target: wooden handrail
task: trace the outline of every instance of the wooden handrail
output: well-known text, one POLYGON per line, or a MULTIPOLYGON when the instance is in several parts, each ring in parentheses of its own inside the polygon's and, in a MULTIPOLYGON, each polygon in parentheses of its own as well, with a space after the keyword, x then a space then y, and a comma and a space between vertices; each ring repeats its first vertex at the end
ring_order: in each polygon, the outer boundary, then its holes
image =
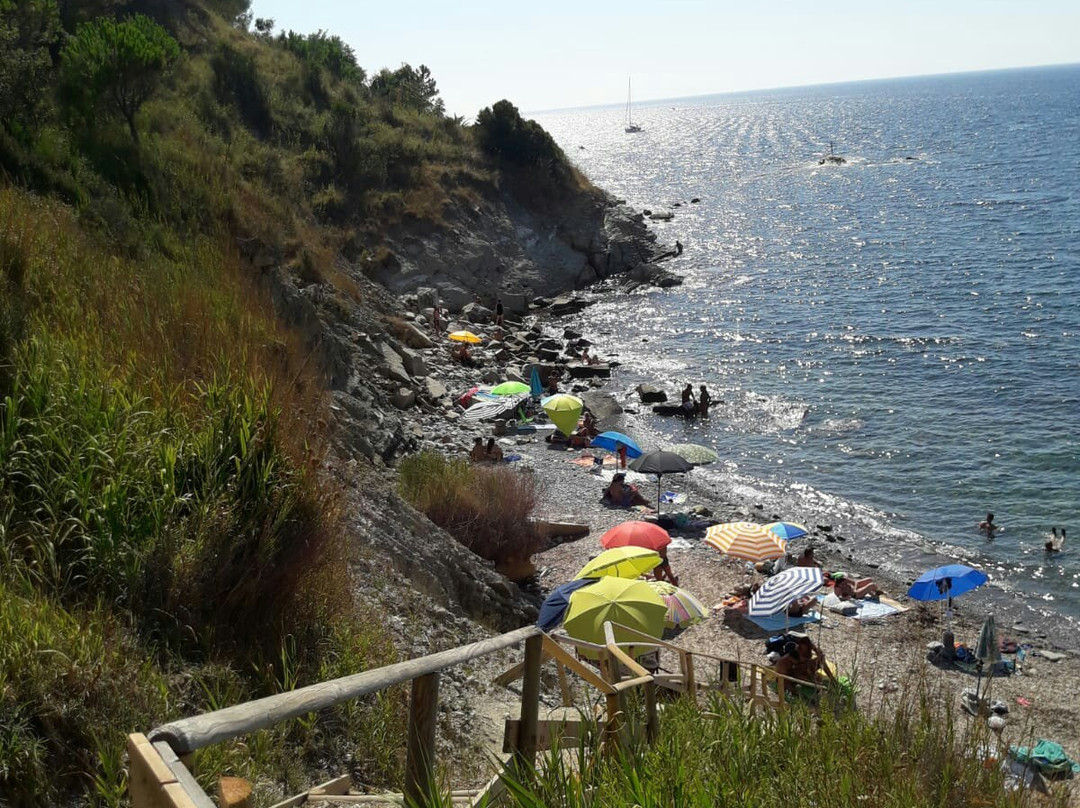
POLYGON ((319 683, 295 690, 168 723, 153 730, 149 735, 150 741, 167 741, 176 754, 183 756, 201 748, 270 727, 276 724, 439 671, 509 647, 543 633, 536 626, 528 627, 474 643, 369 671, 319 683))

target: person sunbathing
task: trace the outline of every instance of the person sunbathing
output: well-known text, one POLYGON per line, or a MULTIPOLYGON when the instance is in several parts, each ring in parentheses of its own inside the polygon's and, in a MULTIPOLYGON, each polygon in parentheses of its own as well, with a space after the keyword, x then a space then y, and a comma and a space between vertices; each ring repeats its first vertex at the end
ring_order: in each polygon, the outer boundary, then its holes
POLYGON ((471 462, 485 462, 488 458, 483 443, 483 439, 477 436, 474 440, 474 444, 468 455, 471 462))
POLYGON ((878 597, 883 593, 871 578, 863 578, 856 581, 841 572, 832 573, 832 578, 835 583, 833 590, 837 597, 843 600, 861 599, 878 597))
POLYGON ((636 505, 649 505, 648 501, 641 495, 636 486, 625 483, 625 474, 619 473, 614 476, 612 481, 605 490, 602 498, 605 503, 618 507, 630 507, 636 505))
POLYGON ((495 438, 489 438, 485 453, 487 461, 494 462, 502 461, 504 454, 502 448, 496 443, 495 438))
POLYGON ((815 602, 815 598, 811 594, 797 599, 789 604, 787 611, 788 617, 800 617, 806 615, 815 602))
POLYGON ((451 352, 451 358, 465 365, 473 365, 474 363, 470 352, 466 344, 460 342, 451 352))

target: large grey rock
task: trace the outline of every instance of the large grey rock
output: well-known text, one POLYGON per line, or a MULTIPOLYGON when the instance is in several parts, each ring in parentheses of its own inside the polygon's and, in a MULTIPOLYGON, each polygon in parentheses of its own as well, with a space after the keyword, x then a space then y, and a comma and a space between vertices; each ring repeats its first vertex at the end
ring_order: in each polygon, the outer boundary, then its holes
POLYGON ((424 359, 422 356, 407 348, 401 348, 398 352, 401 357, 406 372, 413 377, 422 376, 426 376, 428 372, 424 359))
POLYGON ((400 409, 405 410, 414 406, 416 402, 416 392, 408 388, 402 387, 397 389, 392 398, 393 405, 400 409))
POLYGON ((429 399, 437 401, 447 396, 448 392, 446 387, 438 380, 430 376, 425 379, 424 385, 426 394, 429 399))
POLYGON ((439 302, 439 294, 437 289, 429 287, 421 287, 416 290, 417 307, 422 310, 434 308, 439 302))
POLYGON ((662 403, 667 401, 667 395, 665 391, 652 385, 646 384, 640 384, 635 389, 642 403, 662 403))
POLYGON ((400 327, 398 337, 403 343, 410 348, 417 349, 431 348, 434 344, 431 338, 415 325, 407 323, 405 323, 400 327))
POLYGON ((383 342, 379 347, 382 359, 382 365, 380 369, 384 375, 392 380, 405 384, 411 383, 411 378, 406 370, 400 355, 389 343, 383 342))
POLYGON ((486 323, 491 322, 493 318, 493 311, 479 303, 474 302, 468 304, 463 307, 461 312, 463 316, 473 323, 486 323))

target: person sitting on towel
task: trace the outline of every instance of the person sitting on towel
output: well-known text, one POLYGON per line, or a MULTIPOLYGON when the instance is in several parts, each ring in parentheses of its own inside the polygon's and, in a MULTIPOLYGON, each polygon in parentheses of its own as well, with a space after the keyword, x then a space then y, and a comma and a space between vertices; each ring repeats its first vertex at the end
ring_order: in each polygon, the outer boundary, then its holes
POLYGON ((491 437, 488 441, 485 453, 485 459, 492 462, 497 462, 503 460, 503 449, 496 443, 495 438, 491 437))
POLYGON ((474 440, 474 444, 469 454, 470 461, 475 462, 485 462, 488 458, 483 443, 483 439, 477 436, 474 440))
POLYGON ((820 568, 820 564, 814 557, 814 550, 812 546, 807 546, 799 557, 796 562, 796 566, 803 567, 815 567, 820 568))
POLYGON ((828 664, 822 651, 806 635, 791 633, 796 638, 786 646, 784 655, 779 658, 774 666, 774 671, 778 674, 811 683, 816 682, 818 672, 822 670, 835 684, 836 680, 835 675, 828 664))
POLYGON ((604 492, 603 498, 605 502, 618 507, 629 507, 635 505, 649 505, 648 501, 639 492, 636 486, 625 483, 625 474, 618 472, 604 492))

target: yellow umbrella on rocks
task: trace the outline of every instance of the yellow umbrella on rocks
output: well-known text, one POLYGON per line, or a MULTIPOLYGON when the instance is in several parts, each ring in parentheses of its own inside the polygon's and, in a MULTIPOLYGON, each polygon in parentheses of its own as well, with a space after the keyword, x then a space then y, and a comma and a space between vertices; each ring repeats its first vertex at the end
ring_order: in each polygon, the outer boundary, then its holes
POLYGON ((785 554, 787 543, 778 535, 762 525, 750 522, 730 522, 710 527, 706 533, 705 542, 721 552, 733 557, 753 562, 757 562, 777 558, 785 554))
POLYGON ((584 405, 581 399, 568 394, 557 394, 546 398, 541 401, 541 406, 558 429, 569 437, 577 426, 584 405))
POLYGON ((483 341, 479 336, 469 331, 462 330, 450 333, 448 337, 451 341, 462 342, 472 344, 479 344, 483 341))
MULTIPOLYGON (((632 628, 659 639, 662 634, 668 607, 659 595, 644 581, 606 577, 571 594, 562 626, 570 637, 587 642, 601 645, 605 643, 604 623, 608 621, 632 628)), ((637 639, 615 628, 614 633, 616 642, 628 642, 637 639)))
POLYGON ((634 546, 625 546, 605 550, 586 564, 573 579, 612 577, 634 579, 658 566, 661 562, 661 557, 656 551, 634 546))

